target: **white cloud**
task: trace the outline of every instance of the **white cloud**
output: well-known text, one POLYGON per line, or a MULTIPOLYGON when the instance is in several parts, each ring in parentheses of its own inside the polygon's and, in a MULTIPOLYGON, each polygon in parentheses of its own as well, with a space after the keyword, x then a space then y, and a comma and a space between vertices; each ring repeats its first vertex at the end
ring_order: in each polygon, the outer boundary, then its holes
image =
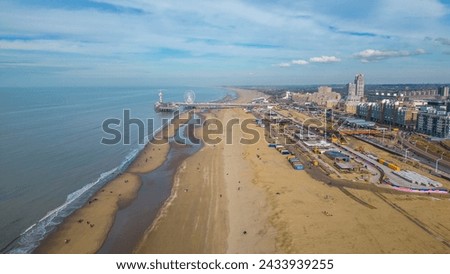
POLYGON ((342 59, 335 57, 337 56, 321 56, 319 57, 313 57, 309 59, 310 62, 315 63, 329 63, 340 62, 341 60, 342 59))
MULTIPOLYGON (((373 49, 395 49, 399 44, 409 49, 426 47, 428 53, 438 49, 437 44, 449 44, 450 40, 446 38, 450 30, 448 22, 442 15, 448 13, 448 6, 441 5, 435 0, 384 0, 369 4, 365 1, 349 0, 345 8, 337 9, 342 4, 324 8, 322 1, 271 1, 258 2, 246 0, 234 0, 219 2, 184 0, 162 1, 132 0, 91 0, 118 6, 117 10, 91 7, 67 8, 43 5, 30 5, 23 1, 0 0, 0 59, 22 62, 21 66, 27 66, 28 57, 33 56, 33 65, 58 66, 61 62, 56 56, 65 58, 71 67, 81 67, 81 72, 87 64, 104 74, 107 60, 120 60, 129 65, 127 69, 131 71, 133 67, 156 68, 150 72, 165 74, 169 78, 190 72, 202 75, 218 73, 217 79, 230 74, 229 70, 243 75, 255 69, 275 71, 283 75, 290 75, 297 81, 296 67, 316 63, 336 63, 330 67, 323 66, 323 72, 331 71, 340 66, 341 72, 352 69, 345 66, 348 62, 337 64, 345 56, 356 57, 348 63, 367 62, 402 56, 425 54, 424 50, 410 51, 385 51, 373 49), (433 37, 435 45, 422 43, 425 36, 433 37), (354 16, 355 9, 362 12, 354 16), (320 56, 324 53, 337 56, 320 56)), ((438 60, 431 55, 419 60, 425 64, 430 64, 438 60)), ((273 78, 267 77, 266 81, 273 79, 279 82, 285 81, 279 77, 273 78)), ((0 74, 0 85, 6 77, 0 74)), ((446 63, 450 56, 442 54, 446 63)), ((309 81, 321 81, 316 76, 309 81)), ((108 70, 114 78, 115 71, 108 70)), ((257 70, 258 77, 263 74, 257 70)))
POLYGON ((423 49, 418 49, 414 51, 388 51, 369 49, 367 49, 362 51, 355 54, 354 55, 355 58, 359 59, 363 62, 368 62, 381 60, 390 58, 403 57, 418 55, 426 54, 426 51, 423 49))
POLYGON ((285 62, 277 64, 274 66, 283 67, 289 67, 293 65, 307 65, 311 63, 328 63, 339 62, 342 60, 334 56, 321 56, 319 57, 313 57, 308 60, 310 61, 308 61, 301 59, 293 60, 289 62, 285 62))
POLYGON ((309 62, 305 60, 300 59, 298 60, 292 60, 291 63, 293 64, 300 65, 304 65, 309 64, 309 62))
POLYGON ((291 65, 291 63, 284 62, 282 63, 277 64, 274 66, 283 67, 290 67, 291 65))
POLYGON ((0 49, 5 50, 13 50, 36 51, 58 52, 73 53, 90 53, 101 54, 102 50, 101 45, 92 43, 72 42, 68 41, 48 40, 0 40, 0 49))

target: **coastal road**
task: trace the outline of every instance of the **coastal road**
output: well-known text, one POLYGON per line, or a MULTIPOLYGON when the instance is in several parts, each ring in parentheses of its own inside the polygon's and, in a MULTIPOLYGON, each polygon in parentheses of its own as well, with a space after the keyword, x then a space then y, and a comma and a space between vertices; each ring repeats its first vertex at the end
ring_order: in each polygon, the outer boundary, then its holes
POLYGON ((387 177, 390 181, 395 183, 397 185, 407 187, 411 187, 414 186, 407 181, 399 177, 393 173, 395 171, 388 167, 381 164, 375 160, 368 157, 364 154, 353 149, 347 146, 340 146, 344 149, 352 153, 367 163, 374 165, 383 170, 385 177, 387 177))
MULTIPOLYGON (((304 146, 298 143, 295 147, 299 155, 307 154, 311 157, 318 160, 322 168, 314 167, 307 168, 310 163, 305 163, 305 169, 312 177, 329 185, 335 187, 344 187, 354 189, 367 190, 373 192, 403 194, 412 194, 408 192, 402 192, 389 187, 382 187, 379 183, 381 175, 379 169, 383 172, 385 177, 386 177, 400 186, 417 188, 419 186, 410 184, 409 182, 398 176, 393 173, 393 170, 383 165, 361 153, 346 146, 336 145, 338 147, 346 150, 357 156, 361 161, 366 163, 371 173, 376 172, 375 178, 368 180, 373 184, 362 184, 359 182, 354 182, 347 180, 330 178, 327 173, 337 173, 335 169, 331 167, 324 162, 317 158, 317 156, 304 146)), ((432 195, 440 198, 442 194, 430 193, 432 195)), ((294 120, 293 123, 296 125, 303 126, 294 120)), ((280 116, 284 117, 281 113, 280 116)))
MULTIPOLYGON (((435 168, 435 164, 438 159, 440 159, 441 158, 425 151, 421 150, 411 143, 410 143, 408 139, 404 138, 403 134, 399 134, 399 138, 401 143, 410 150, 427 161, 432 161, 432 163, 427 162, 429 166, 433 167, 433 169, 435 168)), ((438 170, 441 171, 448 172, 450 169, 450 162, 444 159, 443 159, 439 161, 438 166, 438 170)), ((450 175, 446 174, 448 178, 450 175)))

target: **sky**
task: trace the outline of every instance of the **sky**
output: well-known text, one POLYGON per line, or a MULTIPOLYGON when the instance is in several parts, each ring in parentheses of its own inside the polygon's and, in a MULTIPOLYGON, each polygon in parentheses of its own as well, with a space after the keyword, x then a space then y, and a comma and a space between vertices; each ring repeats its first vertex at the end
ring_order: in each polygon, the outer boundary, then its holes
POLYGON ((396 83, 450 83, 450 0, 376 0, 370 1, 350 0, 262 1, 250 0, 206 1, 190 0, 168 1, 124 0, 0 0, 0 86, 7 87, 36 86, 150 86, 189 85, 206 86, 229 85, 279 85, 342 84, 352 81, 356 73, 364 73, 367 84, 396 83))

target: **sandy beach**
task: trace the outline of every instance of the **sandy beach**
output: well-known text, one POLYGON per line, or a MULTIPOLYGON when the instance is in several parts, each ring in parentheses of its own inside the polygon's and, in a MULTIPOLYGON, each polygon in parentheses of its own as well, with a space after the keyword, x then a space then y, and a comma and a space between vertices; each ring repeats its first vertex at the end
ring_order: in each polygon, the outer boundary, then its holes
MULTIPOLYGON (((213 147, 207 146, 184 162, 177 173, 171 198, 164 207, 159 217, 136 249, 135 253, 446 253, 450 251, 445 239, 450 239, 450 222, 448 218, 450 199, 414 195, 379 193, 375 191, 333 187, 314 179, 305 171, 294 171, 285 157, 267 146, 264 139, 253 145, 240 145, 237 141, 243 133, 236 131, 233 136, 234 141, 232 145, 219 144, 213 147), (434 214, 428 214, 424 208, 430 209, 434 214)), ((227 121, 232 118, 254 118, 240 109, 217 111, 208 115, 227 121)), ((253 126, 263 137, 264 129, 253 126)), ((239 90, 240 95, 246 92, 239 90)))
MULTIPOLYGON (((151 143, 147 144, 127 169, 125 172, 107 184, 98 192, 82 207, 66 218, 61 225, 44 240, 34 252, 37 253, 62 253, 66 254, 71 253, 95 253, 100 248, 107 236, 113 222, 115 214, 120 208, 125 206, 134 199, 141 185, 141 180, 139 174, 148 173, 162 165, 166 159, 171 145, 167 142, 155 144, 151 143)), ((180 121, 176 120, 154 136, 156 140, 166 140, 174 135, 176 131, 176 126, 180 121)), ((180 118, 189 118, 191 114, 185 113, 180 118)))
MULTIPOLYGON (((254 252, 271 253, 274 249, 273 237, 267 237, 268 232, 274 233, 266 221, 268 216, 261 218, 260 213, 267 205, 264 191, 255 187, 251 181, 253 173, 245 155, 245 147, 237 143, 242 135, 241 131, 235 128, 233 133, 233 145, 225 145, 224 141, 216 145, 205 144, 201 150, 183 162, 176 175, 171 197, 160 212, 159 217, 148 231, 134 252, 139 253, 233 253, 254 252), (253 227, 261 227, 257 233, 251 232, 253 227), (246 173, 245 177, 241 171, 246 173)), ((241 114, 242 110, 221 110, 202 114, 207 119, 211 118, 227 121, 241 114)), ((238 102, 246 102, 262 95, 256 92, 237 90, 239 95, 238 102)), ((229 133, 210 136, 224 139, 229 133)), ((195 135, 202 138, 202 128, 198 128, 195 135)))
MULTIPOLYGON (((294 170, 283 155, 268 146, 264 137, 265 129, 252 124, 248 127, 258 132, 260 138, 255 144, 244 145, 239 142, 241 138, 249 137, 235 126, 230 130, 209 137, 232 138, 233 143, 204 144, 202 149, 182 162, 175 175, 171 195, 159 212, 158 216, 134 249, 134 253, 383 253, 449 253, 450 225, 450 200, 448 196, 437 198, 432 196, 408 194, 370 188, 337 187, 315 179, 308 174, 307 170, 299 171, 294 170)), ((167 156, 170 147, 148 145, 124 174, 114 180, 92 198, 91 202, 68 218, 36 251, 43 253, 95 253, 105 238, 117 210, 133 199, 139 189, 140 181, 137 174, 152 171, 162 164, 167 156)), ((234 118, 254 120, 254 116, 241 109, 225 109, 205 112, 201 114, 206 119, 214 118, 226 122, 234 118)), ((246 102, 263 94, 252 91, 237 89, 240 102, 246 102)), ((203 137, 202 127, 195 129, 196 137, 203 137)))

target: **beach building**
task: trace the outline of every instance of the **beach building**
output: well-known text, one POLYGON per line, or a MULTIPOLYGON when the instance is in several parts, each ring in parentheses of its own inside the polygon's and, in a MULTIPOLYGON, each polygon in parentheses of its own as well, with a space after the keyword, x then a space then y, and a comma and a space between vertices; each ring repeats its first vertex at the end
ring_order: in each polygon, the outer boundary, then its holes
POLYGON ((334 161, 338 161, 349 162, 350 160, 350 156, 347 155, 335 150, 329 150, 323 153, 326 155, 326 156, 334 161))
POLYGON ((304 170, 304 166, 301 164, 297 162, 292 162, 291 164, 294 169, 297 170, 304 170))
POLYGON ((347 162, 335 162, 334 164, 340 171, 349 172, 357 171, 360 170, 354 167, 356 166, 352 164, 347 162))
POLYGON ((296 139, 301 140, 316 140, 320 138, 321 137, 317 135, 312 133, 303 134, 301 133, 296 133, 295 136, 296 139))
POLYGON ((327 149, 331 147, 331 143, 327 142, 323 140, 319 141, 305 141, 303 142, 307 147, 312 148, 327 149))

